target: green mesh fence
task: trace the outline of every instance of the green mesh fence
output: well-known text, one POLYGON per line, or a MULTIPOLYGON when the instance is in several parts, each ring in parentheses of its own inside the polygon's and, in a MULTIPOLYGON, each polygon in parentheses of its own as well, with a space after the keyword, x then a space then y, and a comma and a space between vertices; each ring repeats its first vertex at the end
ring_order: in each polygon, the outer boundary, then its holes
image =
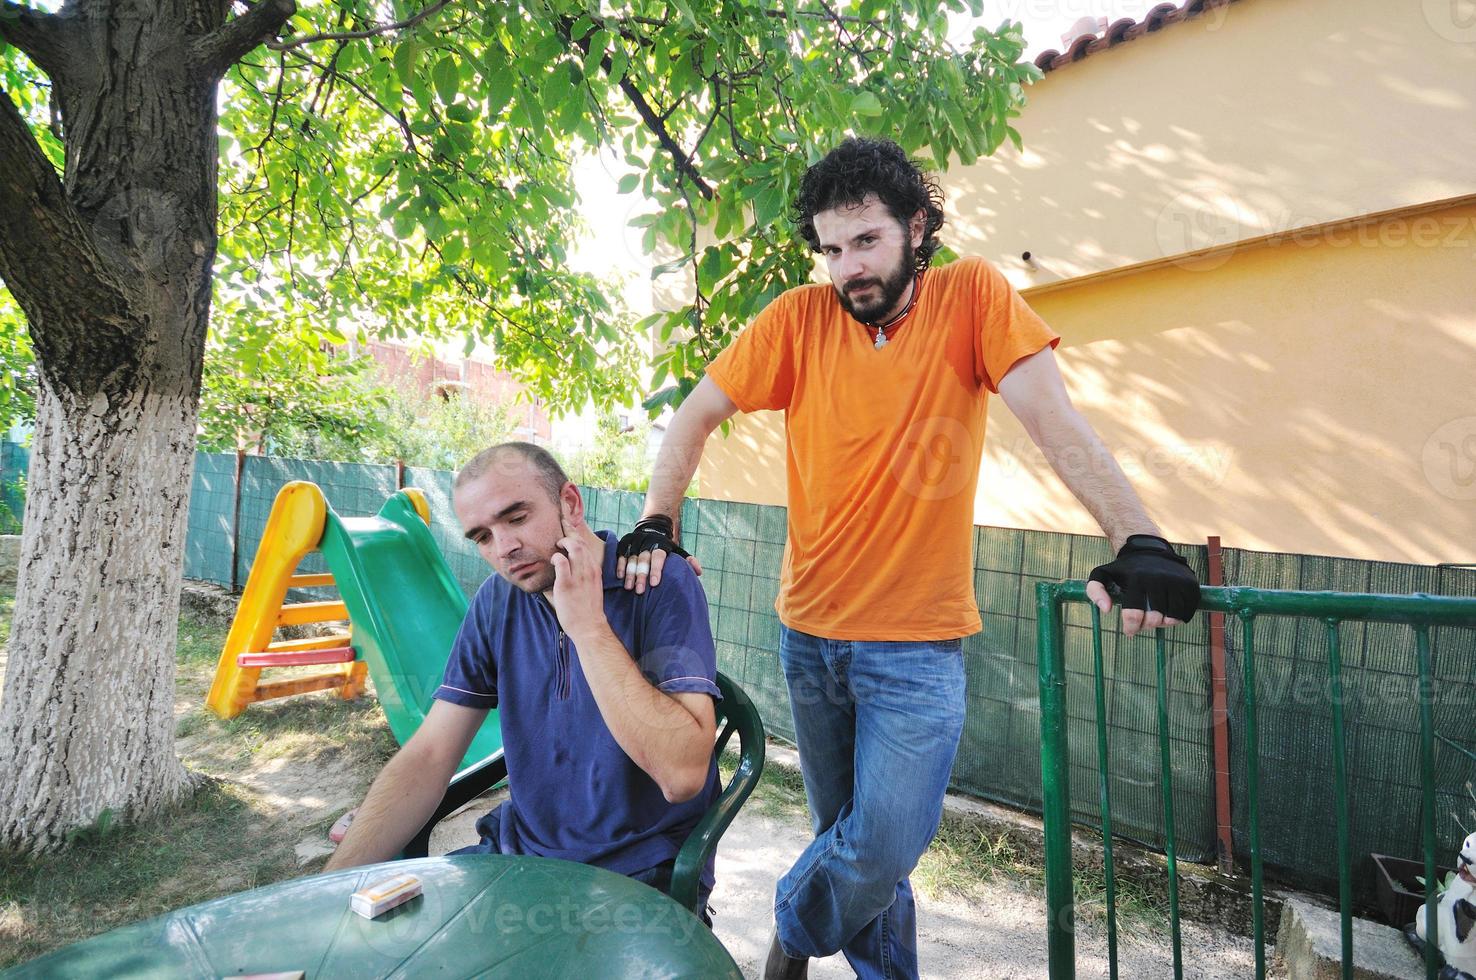
MULTIPOLYGON (((1331 891, 1338 878, 1331 747, 1332 723, 1325 625, 1316 621, 1263 618, 1256 622, 1256 694, 1261 746, 1261 839, 1265 865, 1302 884, 1331 891)), ((1387 624, 1346 623, 1340 630, 1355 896, 1371 901, 1375 879, 1370 852, 1422 860, 1419 829, 1423 815, 1419 757, 1419 705, 1413 636, 1409 628, 1387 624)), ((1476 804, 1466 787, 1476 778, 1476 729, 1471 720, 1476 703, 1476 651, 1471 630, 1431 629, 1436 747, 1436 830, 1442 862, 1458 850, 1467 832, 1476 828, 1476 804)), ((1476 570, 1225 550, 1226 578, 1231 584, 1263 588, 1406 594, 1476 595, 1476 570)), ((1248 853, 1244 759, 1241 639, 1237 628, 1226 632, 1236 852, 1248 853)))
MULTIPOLYGON (((1034 590, 1036 581, 1086 578, 1092 568, 1112 558, 1107 542, 1099 537, 982 527, 975 528, 975 582, 984 631, 965 640, 969 713, 954 772, 954 785, 969 793, 1038 812, 1040 808, 1040 728, 1034 590)), ((1109 760, 1117 833, 1156 848, 1163 847, 1161 776, 1158 763, 1154 653, 1150 642, 1123 640, 1114 633, 1104 635, 1104 662, 1110 738, 1109 760)), ((1213 856, 1213 789, 1208 630, 1201 618, 1173 633, 1168 645, 1174 788, 1178 853, 1185 860, 1207 860, 1213 856)), ((1065 642, 1068 673, 1082 675, 1084 682, 1068 683, 1068 720, 1072 735, 1071 781, 1075 820, 1093 820, 1098 783, 1091 691, 1092 656, 1089 614, 1077 609, 1068 614, 1065 642)), ((1179 546, 1201 577, 1205 574, 1203 547, 1179 546)))
POLYGON ((189 578, 228 586, 232 584, 231 571, 234 525, 235 476, 236 458, 233 454, 212 454, 200 452, 196 454, 191 490, 184 575, 189 578))
POLYGON ((488 576, 491 570, 481 558, 476 547, 466 540, 454 515, 451 505, 451 486, 453 474, 449 472, 408 466, 404 473, 405 486, 418 488, 424 492, 431 512, 431 533, 466 595, 470 597, 488 576))
POLYGON ((29 464, 29 452, 25 447, 8 441, 0 441, 0 533, 17 533, 21 524, 25 501, 24 486, 29 464))
MULTIPOLYGON (((1039 719, 1033 587, 1037 580, 1081 579, 1110 555, 1102 538, 984 527, 974 529, 974 573, 984 631, 965 640, 969 713, 953 776, 957 790, 1027 809, 1040 810, 1039 719)), ((1313 888, 1336 880, 1325 640, 1321 625, 1268 619, 1258 623, 1258 696, 1261 707, 1263 837, 1267 866, 1313 888)), ((1348 624, 1342 633, 1354 848, 1366 864, 1369 851, 1418 857, 1418 720, 1409 634, 1394 626, 1348 624)), ((778 654, 779 623, 774 611, 786 529, 784 508, 689 498, 683 505, 684 542, 702 562, 720 667, 751 693, 770 732, 792 739, 794 733, 778 654)), ((239 528, 233 523, 235 456, 198 454, 192 491, 186 575, 228 585, 235 553, 237 581, 244 584, 277 489, 290 480, 315 481, 340 514, 371 515, 397 487, 395 467, 246 456, 242 477, 239 528)), ((1115 829, 1152 847, 1163 847, 1152 644, 1103 635, 1115 829)), ((1213 859, 1213 794, 1208 623, 1198 616, 1190 626, 1173 631, 1168 645, 1177 845, 1182 860, 1213 859)), ((1452 851, 1473 824, 1467 782, 1476 779, 1476 728, 1469 721, 1476 698, 1476 655, 1469 633, 1436 630, 1431 633, 1436 675, 1437 824, 1443 849, 1452 851)), ((1476 595, 1476 570, 1225 550, 1226 583, 1257 588, 1476 595)), ((1088 613, 1072 605, 1066 623, 1067 669, 1083 676, 1069 684, 1074 818, 1093 821, 1097 787, 1088 613)), ((423 489, 431 506, 433 534, 468 596, 491 572, 460 532, 450 506, 450 472, 406 467, 403 484, 423 489)), ((1226 630, 1235 827, 1246 826, 1238 632, 1226 630)), ((642 494, 588 487, 584 491, 591 525, 624 533, 638 518, 642 494)), ((0 442, 0 490, 25 470, 27 454, 20 446, 0 442)), ((1204 547, 1180 547, 1203 579, 1204 547)), ((303 570, 323 570, 315 555, 303 570)))
MULTIPOLYGON (((709 500, 687 499, 681 514, 683 543, 700 561, 704 570, 701 581, 706 593, 720 668, 739 683, 755 701, 768 731, 792 740, 794 733, 783 676, 778 661, 779 622, 774 610, 786 528, 783 508, 709 500)), ((643 495, 626 491, 590 488, 584 491, 591 525, 623 533, 633 527, 641 509, 643 495)))

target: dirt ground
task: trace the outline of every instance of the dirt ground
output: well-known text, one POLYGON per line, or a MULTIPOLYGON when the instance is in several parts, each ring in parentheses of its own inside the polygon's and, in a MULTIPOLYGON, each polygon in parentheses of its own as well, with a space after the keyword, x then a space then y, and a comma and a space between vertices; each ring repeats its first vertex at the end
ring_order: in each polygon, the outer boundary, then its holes
MULTIPOLYGON (((30 858, 0 855, 0 969, 115 926, 230 893, 319 870, 331 851, 326 832, 336 818, 361 798, 375 774, 397 747, 372 696, 345 703, 330 694, 317 694, 254 705, 228 722, 211 715, 203 706, 228 624, 185 614, 179 629, 175 712, 178 751, 186 767, 204 777, 202 790, 170 812, 139 826, 119 826, 106 821, 74 835, 72 845, 59 854, 30 858)), ((8 626, 11 596, 0 594, 0 631, 8 626)), ((0 646, 0 683, 5 669, 5 649, 0 646)))

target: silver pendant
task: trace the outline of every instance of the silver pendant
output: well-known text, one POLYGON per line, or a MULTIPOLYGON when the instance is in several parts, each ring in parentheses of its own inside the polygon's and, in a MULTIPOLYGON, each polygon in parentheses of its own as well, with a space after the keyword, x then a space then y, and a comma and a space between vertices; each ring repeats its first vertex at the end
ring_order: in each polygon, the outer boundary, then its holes
POLYGON ((878 328, 878 332, 874 344, 874 348, 879 351, 889 342, 886 336, 883 328, 878 328))

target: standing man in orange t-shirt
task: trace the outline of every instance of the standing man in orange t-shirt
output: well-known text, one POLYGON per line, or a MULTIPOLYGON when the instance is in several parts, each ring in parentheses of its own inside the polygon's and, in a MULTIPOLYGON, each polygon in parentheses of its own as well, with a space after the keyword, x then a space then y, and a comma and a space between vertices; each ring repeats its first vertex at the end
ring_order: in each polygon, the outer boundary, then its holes
POLYGON ((653 473, 642 519, 620 545, 626 588, 658 587, 666 554, 682 554, 674 521, 709 434, 736 411, 783 410, 787 430, 788 538, 777 606, 782 625, 780 647, 816 838, 779 882, 765 977, 803 978, 809 958, 842 951, 861 978, 917 977, 915 911, 908 876, 935 834, 964 719, 962 638, 982 628, 972 585, 972 514, 990 393, 999 393, 1052 463, 1084 454, 1098 465, 1056 469, 1119 550, 1116 560, 1093 571, 1087 592, 1105 613, 1119 595, 1125 634, 1188 621, 1198 604, 1198 582, 1151 521, 1125 476, 1065 392, 1052 352, 1058 338, 990 263, 974 258, 930 269, 943 219, 941 190, 894 143, 850 138, 805 173, 796 203, 800 234, 826 261, 832 285, 798 286, 775 299, 712 364, 671 421, 653 473))

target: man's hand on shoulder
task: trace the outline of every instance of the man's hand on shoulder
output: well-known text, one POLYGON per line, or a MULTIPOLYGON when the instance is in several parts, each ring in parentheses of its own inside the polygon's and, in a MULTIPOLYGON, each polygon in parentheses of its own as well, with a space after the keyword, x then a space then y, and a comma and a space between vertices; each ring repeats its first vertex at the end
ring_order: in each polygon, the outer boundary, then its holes
POLYGON ((601 626, 608 626, 604 611, 603 584, 603 544, 596 537, 592 545, 586 525, 581 520, 568 523, 566 536, 558 541, 558 550, 551 559, 556 577, 549 597, 560 623, 566 633, 577 637, 601 626))
POLYGON ((623 578, 627 590, 643 593, 648 583, 652 587, 659 585, 668 555, 678 555, 686 559, 697 575, 702 575, 701 563, 677 544, 675 525, 671 517, 664 514, 653 514, 640 520, 631 531, 620 539, 617 552, 617 575, 623 578))
POLYGON ((1091 572, 1087 587, 1088 598, 1104 613, 1109 612, 1113 606, 1112 595, 1118 595, 1121 601, 1123 633, 1130 637, 1145 628, 1179 625, 1192 619, 1200 598, 1199 582, 1185 559, 1177 553, 1167 541, 1154 535, 1136 534, 1129 536, 1114 561, 1097 567, 1091 572))

